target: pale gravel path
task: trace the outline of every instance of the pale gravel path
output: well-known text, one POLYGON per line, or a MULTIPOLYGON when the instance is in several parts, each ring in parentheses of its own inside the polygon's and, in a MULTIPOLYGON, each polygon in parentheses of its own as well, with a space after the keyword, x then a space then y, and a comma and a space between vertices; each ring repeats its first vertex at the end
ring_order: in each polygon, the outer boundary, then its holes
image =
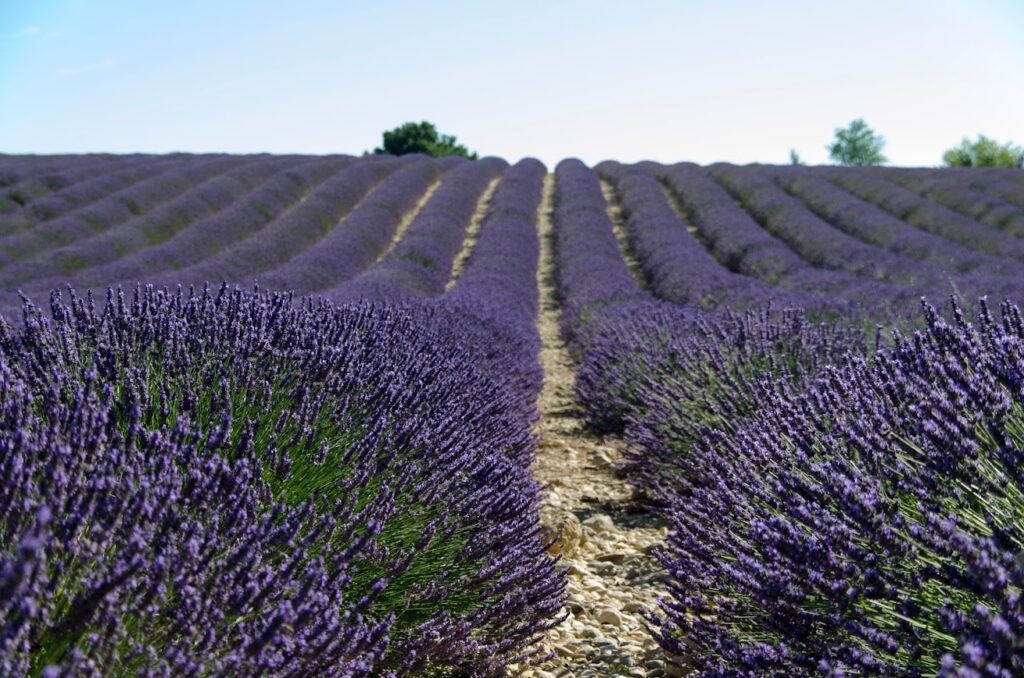
POLYGON ((474 247, 492 198, 502 177, 500 175, 491 181, 477 202, 476 208, 469 224, 468 224, 462 247, 453 262, 452 271, 446 286, 446 290, 450 290, 454 286, 464 267, 474 247))
POLYGON ((417 200, 416 204, 401 217, 394 234, 386 249, 382 252, 375 262, 380 262, 390 254, 402 239, 408 229, 427 203, 442 184, 444 177, 442 176, 430 184, 422 196, 417 200))
POLYGON ((600 183, 603 195, 606 201, 608 214, 613 226, 613 233, 618 241, 624 260, 631 274, 641 288, 647 289, 646 277, 641 265, 634 255, 626 230, 625 221, 622 209, 613 185, 609 181, 601 179, 600 183))
POLYGON ((642 606, 653 607, 663 588, 664 572, 649 550, 662 540, 666 530, 658 520, 635 503, 631 486, 613 473, 613 464, 621 457, 621 442, 585 431, 581 413, 573 398, 574 365, 559 331, 560 308, 555 288, 552 225, 553 175, 547 175, 539 219, 541 250, 539 277, 541 307, 538 322, 542 342, 541 361, 546 375, 538 403, 541 417, 537 427, 539 442, 534 474, 547 487, 540 514, 552 535, 558 537, 564 563, 569 569, 567 620, 549 633, 542 645, 556 656, 538 667, 512 667, 510 675, 539 678, 558 676, 668 676, 660 653, 644 628, 639 611, 642 606))

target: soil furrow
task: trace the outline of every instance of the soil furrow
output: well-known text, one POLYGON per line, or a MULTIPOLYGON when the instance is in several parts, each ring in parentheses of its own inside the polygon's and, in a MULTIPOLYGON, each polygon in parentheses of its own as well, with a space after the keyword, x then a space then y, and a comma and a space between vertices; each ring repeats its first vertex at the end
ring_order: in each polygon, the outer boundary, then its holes
POLYGON ((616 190, 610 182, 602 179, 600 183, 607 206, 607 212, 613 227, 613 232, 618 242, 624 260, 633 277, 641 288, 648 289, 648 283, 642 266, 634 253, 627 233, 625 220, 616 190))
POLYGON ((462 248, 454 260, 451 274, 445 290, 450 290, 455 284, 473 250, 476 241, 494 193, 501 180, 500 176, 493 179, 480 197, 473 216, 467 228, 463 243, 462 248))
POLYGON ((650 549, 662 540, 667 529, 634 501, 632 486, 614 474, 615 464, 621 458, 622 442, 588 432, 573 396, 574 365, 560 332, 560 311, 555 280, 552 221, 553 176, 548 175, 539 218, 541 249, 539 276, 541 305, 538 323, 542 342, 541 361, 546 375, 539 399, 538 450, 534 471, 536 479, 546 486, 541 512, 545 527, 557 542, 554 547, 569 570, 567 619, 544 639, 544 646, 554 656, 537 667, 522 667, 517 675, 547 678, 554 676, 663 676, 667 670, 642 623, 641 607, 652 607, 663 589, 664 573, 650 549))

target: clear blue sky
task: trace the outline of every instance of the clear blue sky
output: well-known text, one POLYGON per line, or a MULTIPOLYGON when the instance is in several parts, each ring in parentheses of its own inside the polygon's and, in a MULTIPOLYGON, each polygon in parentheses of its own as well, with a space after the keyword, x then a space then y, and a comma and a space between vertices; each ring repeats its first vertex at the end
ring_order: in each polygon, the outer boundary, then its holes
POLYGON ((408 120, 429 119, 479 152, 514 159, 530 154, 550 163, 572 155, 592 163, 604 158, 785 163, 790 147, 812 162, 825 162, 833 129, 860 115, 887 139, 890 160, 901 165, 937 165, 945 148, 979 132, 1024 144, 1024 0, 862 0, 857 2, 736 0, 447 2, 260 0, 0 0, 0 152, 183 151, 358 153, 379 143, 381 131, 408 120))

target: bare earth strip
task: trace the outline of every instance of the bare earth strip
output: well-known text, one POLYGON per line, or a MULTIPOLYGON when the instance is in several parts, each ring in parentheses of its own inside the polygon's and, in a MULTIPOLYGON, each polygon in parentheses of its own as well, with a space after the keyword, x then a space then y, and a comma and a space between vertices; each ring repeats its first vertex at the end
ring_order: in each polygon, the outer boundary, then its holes
POLYGON ((462 271, 473 249, 493 195, 502 177, 498 176, 490 182, 478 201, 473 215, 467 229, 462 248, 454 260, 451 274, 447 284, 446 290, 451 290, 462 271))
POLYGON ((555 288, 552 222, 553 176, 547 176, 540 217, 541 254, 539 274, 541 301, 539 328, 542 341, 541 360, 546 375, 539 399, 538 450, 534 471, 536 479, 547 487, 541 510, 546 529, 559 540, 556 546, 569 570, 568 619, 549 634, 542 644, 556 656, 538 667, 513 669, 512 675, 540 678, 556 676, 667 676, 660 654, 641 623, 640 607, 652 608, 663 590, 664 573, 650 551, 663 537, 667 529, 634 502, 630 484, 614 475, 613 465, 621 456, 622 443, 587 432, 578 407, 573 400, 573 363, 559 330, 560 309, 555 288))
POLYGON ((392 240, 384 251, 377 259, 378 262, 382 260, 395 248, 406 232, 412 223, 442 183, 443 176, 433 182, 419 199, 412 209, 405 213, 399 222, 392 240))
POLYGON ((605 180, 601 180, 601 187, 607 206, 607 212, 613 226, 613 232, 618 242, 624 260, 633 277, 642 288, 647 289, 646 278, 642 267, 634 254, 628 238, 621 206, 614 188, 611 183, 605 180))
POLYGON ((699 237, 698 228, 691 223, 688 219, 685 208, 680 200, 668 186, 663 181, 657 181, 669 204, 683 223, 686 225, 687 231, 699 237))

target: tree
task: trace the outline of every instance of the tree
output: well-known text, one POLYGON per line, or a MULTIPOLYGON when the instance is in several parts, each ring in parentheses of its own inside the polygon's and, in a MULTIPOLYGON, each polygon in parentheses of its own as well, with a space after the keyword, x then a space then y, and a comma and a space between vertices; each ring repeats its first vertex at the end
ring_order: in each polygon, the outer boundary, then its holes
POLYGON ((382 147, 374 149, 374 153, 381 154, 403 155, 413 153, 423 153, 436 157, 455 155, 463 156, 472 159, 477 159, 477 153, 468 151, 465 146, 459 144, 455 136, 440 134, 435 125, 426 121, 417 123, 408 122, 389 131, 384 131, 382 147))
POLYGON ((1001 145, 995 140, 980 134, 974 143, 965 137, 959 146, 951 148, 944 153, 943 160, 946 166, 955 167, 1012 167, 1019 166, 1024 156, 1024 150, 1010 142, 1001 145))
POLYGON ((831 159, 839 164, 864 166, 885 164, 888 160, 882 153, 885 143, 884 138, 873 131, 862 118, 857 118, 845 129, 839 128, 835 130, 835 140, 827 146, 831 159))
POLYGON ((789 165, 804 165, 804 162, 795 149, 790 149, 789 156, 789 165))

